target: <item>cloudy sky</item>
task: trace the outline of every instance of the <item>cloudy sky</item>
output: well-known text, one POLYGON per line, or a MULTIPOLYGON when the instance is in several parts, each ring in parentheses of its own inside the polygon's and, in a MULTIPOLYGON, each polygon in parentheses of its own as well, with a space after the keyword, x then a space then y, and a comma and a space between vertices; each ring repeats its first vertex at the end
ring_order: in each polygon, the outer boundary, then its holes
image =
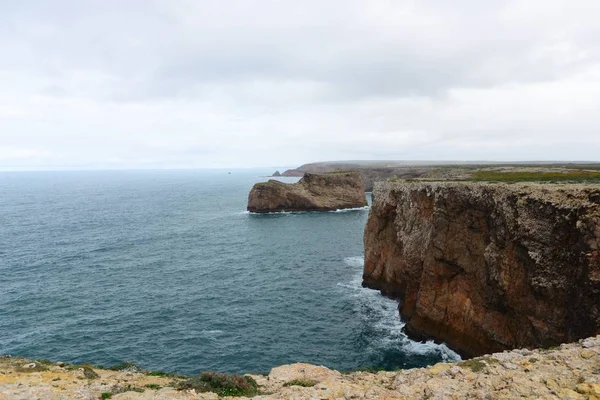
POLYGON ((311 161, 353 159, 449 160, 600 160, 600 25, 598 0, 301 0, 121 0, 0 0, 0 169, 181 168, 291 166, 311 161))

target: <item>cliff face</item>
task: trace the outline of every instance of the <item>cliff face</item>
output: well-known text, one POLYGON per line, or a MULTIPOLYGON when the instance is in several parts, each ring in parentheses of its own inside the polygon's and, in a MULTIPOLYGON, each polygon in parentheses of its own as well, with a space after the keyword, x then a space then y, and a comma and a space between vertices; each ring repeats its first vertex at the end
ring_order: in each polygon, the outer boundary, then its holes
POLYGON ((406 322, 406 333, 415 337, 431 337, 445 342, 465 355, 477 355, 518 347, 547 347, 600 333, 600 186, 568 185, 464 183, 456 182, 426 183, 376 183, 370 215, 365 230, 365 262, 363 284, 400 299, 400 314, 406 322))
POLYGON ((263 183, 256 183, 249 194, 247 211, 260 213, 290 211, 329 211, 339 209, 362 207, 367 205, 362 178, 357 172, 336 172, 325 174, 318 174, 306 173, 302 179, 294 184, 288 184, 273 180, 263 183))

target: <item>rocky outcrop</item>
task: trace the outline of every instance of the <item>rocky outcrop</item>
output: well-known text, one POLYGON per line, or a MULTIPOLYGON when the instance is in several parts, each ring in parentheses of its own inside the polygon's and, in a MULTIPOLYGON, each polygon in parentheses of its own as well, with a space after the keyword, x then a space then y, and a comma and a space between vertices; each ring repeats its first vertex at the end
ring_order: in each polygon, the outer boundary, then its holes
POLYGON ((334 172, 336 173, 318 174, 307 173, 298 183, 288 184, 275 180, 269 180, 267 183, 256 183, 249 194, 247 210, 251 212, 262 213, 290 211, 327 211, 350 208, 362 207, 367 205, 362 178, 355 172, 334 172))
POLYGON ((411 179, 423 177, 432 170, 432 167, 406 166, 399 166, 392 164, 392 166, 385 166, 385 162, 374 162, 353 163, 351 162, 329 162, 305 164, 295 169, 289 169, 283 172, 280 176, 291 177, 302 177, 306 173, 327 173, 342 170, 351 170, 359 172, 364 182, 365 191, 372 192, 375 182, 382 181, 392 178, 411 179))
POLYGON ((280 177, 281 175, 281 174, 278 170, 274 172, 272 176, 275 177, 280 177))
POLYGON ((600 333, 600 187, 596 185, 554 184, 503 184, 458 182, 416 183, 387 182, 376 184, 370 214, 365 230, 365 260, 363 284, 400 299, 400 314, 405 321, 407 334, 417 338, 428 337, 445 342, 464 355, 472 356, 520 347, 548 347, 600 333))
MULTIPOLYGON (((258 385, 259 394, 253 399, 364 399, 368 400, 459 399, 512 399, 521 398, 544 399, 600 399, 600 378, 597 371, 600 361, 600 337, 592 337, 576 343, 562 345, 555 350, 515 350, 460 362, 440 363, 430 367, 388 372, 356 372, 344 374, 325 367, 299 363, 273 368, 268 375, 249 375, 258 385)), ((98 399, 102 398, 123 399, 240 399, 240 397, 221 397, 215 393, 175 389, 187 378, 175 375, 166 377, 142 371, 116 371, 97 369, 97 379, 86 379, 82 368, 63 364, 26 368, 32 363, 25 359, 0 357, 0 399, 98 399)))

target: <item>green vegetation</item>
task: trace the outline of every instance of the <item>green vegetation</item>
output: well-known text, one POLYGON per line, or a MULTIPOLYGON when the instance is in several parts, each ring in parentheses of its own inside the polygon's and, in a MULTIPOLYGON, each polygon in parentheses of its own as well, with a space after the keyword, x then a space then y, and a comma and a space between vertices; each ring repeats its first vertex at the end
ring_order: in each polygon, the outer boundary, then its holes
POLYGON ((131 391, 139 393, 142 393, 146 390, 132 385, 126 384, 128 385, 116 385, 112 387, 110 392, 105 392, 101 393, 101 399, 110 399, 114 396, 113 395, 127 392, 131 391))
POLYGON ((18 372, 26 372, 24 373, 31 372, 39 372, 48 370, 48 367, 38 362, 34 362, 34 363, 27 364, 26 366, 18 366, 14 369, 18 372))
POLYGON ((114 365, 108 368, 110 370, 117 371, 138 372, 142 372, 143 370, 140 366, 132 362, 131 362, 125 361, 127 362, 122 362, 114 365))
POLYGON ((472 172, 472 180, 480 181, 525 182, 529 181, 552 182, 600 182, 600 171, 580 170, 556 171, 541 172, 525 171, 506 172, 486 170, 472 172))
POLYGON ((293 380, 285 383, 284 386, 296 386, 307 387, 311 387, 315 386, 318 382, 318 381, 306 379, 295 379, 293 380))
POLYGON ((88 365, 83 365, 85 366, 82 366, 85 378, 90 379, 95 379, 99 378, 99 375, 94 371, 92 367, 88 365))
POLYGON ((375 373, 383 371, 387 371, 387 369, 383 367, 373 368, 374 367, 364 366, 366 367, 362 367, 355 369, 357 370, 342 371, 342 373, 347 374, 349 374, 355 372, 364 372, 371 373, 375 374, 375 373))
POLYGON ((228 374, 213 372, 205 372, 198 376, 192 377, 180 382, 176 386, 178 390, 187 390, 192 389, 198 392, 213 392, 221 396, 253 396, 258 394, 258 385, 252 378, 233 374, 228 374))
POLYGON ((470 359, 472 360, 468 360, 458 363, 459 366, 463 368, 468 368, 472 370, 473 372, 477 373, 482 371, 487 365, 481 361, 474 359, 470 359))
POLYGON ((183 379, 187 378, 187 376, 175 373, 169 373, 162 371, 143 371, 144 374, 148 376, 165 377, 176 378, 183 379))
POLYGON ((145 387, 149 389, 155 390, 159 390, 162 389, 162 386, 157 384, 146 384, 145 387))
POLYGON ((476 359, 471 359, 460 362, 457 365, 463 368, 469 368, 472 372, 478 373, 484 370, 488 365, 497 364, 500 362, 497 359, 489 357, 484 357, 476 359))

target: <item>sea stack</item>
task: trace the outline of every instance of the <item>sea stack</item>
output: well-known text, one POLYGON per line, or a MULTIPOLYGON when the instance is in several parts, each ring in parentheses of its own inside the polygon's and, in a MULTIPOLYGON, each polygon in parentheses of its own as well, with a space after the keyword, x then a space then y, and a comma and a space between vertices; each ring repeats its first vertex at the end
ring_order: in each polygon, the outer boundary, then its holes
POLYGON ((400 300, 400 313, 406 324, 406 333, 415 338, 432 338, 444 342, 467 357, 516 348, 548 347, 600 334, 600 189, 599 185, 518 183, 506 184, 464 182, 381 182, 376 183, 369 217, 365 230, 365 259, 363 285, 377 289, 400 300))
POLYGON ((275 180, 269 180, 268 182, 255 184, 249 195, 247 208, 249 212, 262 213, 296 211, 326 211, 362 207, 368 205, 365 196, 363 180, 358 172, 341 171, 323 174, 306 173, 297 183, 288 184, 275 180))

